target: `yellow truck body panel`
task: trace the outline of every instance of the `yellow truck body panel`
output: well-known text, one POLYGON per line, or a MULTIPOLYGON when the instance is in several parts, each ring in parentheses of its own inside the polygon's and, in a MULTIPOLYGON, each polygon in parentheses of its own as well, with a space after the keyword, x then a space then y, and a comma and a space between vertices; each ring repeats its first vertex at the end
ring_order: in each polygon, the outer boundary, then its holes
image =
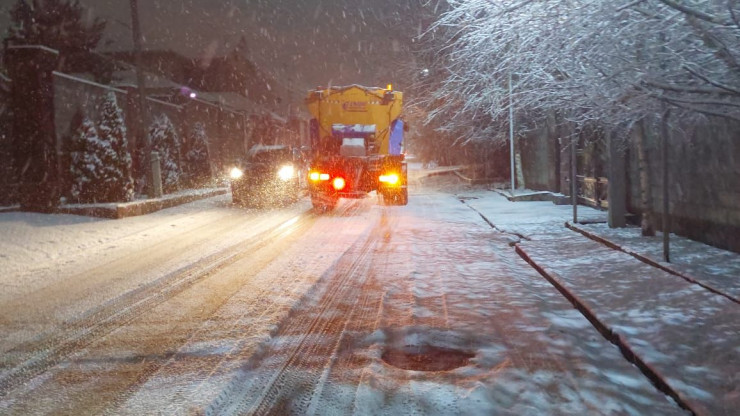
POLYGON ((351 125, 355 124, 364 125, 375 125, 375 147, 380 155, 389 154, 390 124, 401 116, 403 96, 402 92, 394 91, 388 89, 364 87, 355 85, 344 87, 335 87, 310 91, 306 99, 306 104, 311 115, 319 122, 319 141, 328 141, 332 139, 332 126, 336 124, 351 125))

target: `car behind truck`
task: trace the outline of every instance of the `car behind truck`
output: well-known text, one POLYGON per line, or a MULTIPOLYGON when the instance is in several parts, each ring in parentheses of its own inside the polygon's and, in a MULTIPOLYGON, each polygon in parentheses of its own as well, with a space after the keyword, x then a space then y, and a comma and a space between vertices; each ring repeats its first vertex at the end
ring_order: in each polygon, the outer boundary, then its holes
POLYGON ((310 129, 312 154, 308 177, 308 188, 314 208, 320 210, 333 209, 340 198, 361 198, 375 190, 388 205, 404 205, 408 204, 407 168, 402 151, 403 136, 407 128, 401 117, 403 94, 389 87, 385 89, 353 85, 312 90, 307 94, 306 103, 311 116, 310 129))
POLYGON ((230 173, 232 194, 232 200, 236 204, 252 207, 283 206, 297 201, 300 195, 300 159, 289 146, 279 145, 255 145, 248 151, 246 160, 238 166, 233 168, 230 173))

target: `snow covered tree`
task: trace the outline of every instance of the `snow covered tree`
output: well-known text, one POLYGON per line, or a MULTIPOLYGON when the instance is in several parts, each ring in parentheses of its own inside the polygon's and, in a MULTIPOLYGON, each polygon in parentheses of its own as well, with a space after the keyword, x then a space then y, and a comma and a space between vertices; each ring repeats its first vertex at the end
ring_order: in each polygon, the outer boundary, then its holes
POLYGON ((180 141, 174 126, 169 118, 164 113, 155 119, 149 130, 149 138, 153 151, 158 152, 160 161, 163 191, 166 193, 171 193, 180 189, 180 180, 182 172, 179 162, 180 158, 180 141))
POLYGON ((114 151, 108 142, 100 139, 95 124, 85 117, 71 137, 70 150, 70 158, 71 164, 70 168, 71 184, 70 195, 76 202, 83 203, 99 202, 105 200, 107 192, 107 186, 105 178, 106 167, 104 161, 114 158, 114 151))
POLYGON ((111 160, 105 160, 104 178, 107 189, 107 200, 114 202, 124 202, 131 201, 134 196, 134 185, 132 177, 132 159, 129 151, 123 114, 117 102, 114 92, 109 92, 102 99, 98 129, 101 140, 106 141, 111 147, 113 151, 111 160))
MULTIPOLYGON (((740 2, 721 0, 692 1, 688 0, 552 0, 548 1, 510 0, 448 0, 449 9, 438 19, 434 28, 449 34, 444 69, 448 75, 430 97, 438 106, 429 112, 431 121, 437 123, 442 131, 461 132, 464 140, 504 140, 508 124, 508 111, 512 104, 520 132, 550 118, 569 128, 594 127, 612 137, 631 138, 638 154, 643 211, 649 214, 652 205, 649 194, 649 159, 645 151, 657 142, 661 133, 656 126, 668 108, 674 122, 689 125, 707 123, 710 116, 740 121, 740 2), (480 126, 470 122, 474 117, 490 119, 490 123, 480 126), (513 93, 509 94, 509 78, 513 84, 513 93)), ((647 220, 643 229, 650 234, 651 227, 647 220)), ((430 30, 427 35, 437 35, 440 31, 430 30)))
POLYGON ((107 22, 98 18, 90 19, 86 17, 87 10, 76 0, 18 0, 10 12, 11 24, 4 38, 12 44, 44 45, 60 52, 60 65, 63 70, 69 72, 79 72, 90 71, 100 78, 105 78, 105 73, 112 72, 112 67, 108 61, 97 59, 91 59, 90 52, 96 48, 102 37, 107 22))
POLYGON ((208 140, 203 122, 196 122, 192 129, 189 140, 189 150, 186 156, 187 169, 189 182, 194 186, 201 186, 209 180, 211 175, 210 164, 208 150, 208 140))

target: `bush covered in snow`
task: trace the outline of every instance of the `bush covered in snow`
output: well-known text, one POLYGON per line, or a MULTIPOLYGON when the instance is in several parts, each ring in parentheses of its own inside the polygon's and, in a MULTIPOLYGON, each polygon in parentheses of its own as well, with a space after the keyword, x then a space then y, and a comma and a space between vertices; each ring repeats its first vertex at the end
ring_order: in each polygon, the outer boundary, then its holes
POLYGON ((171 193, 180 189, 180 180, 182 172, 180 165, 180 141, 175 128, 170 119, 164 113, 155 119, 149 130, 149 140, 152 147, 152 151, 158 152, 159 156, 161 171, 163 191, 166 193, 171 193))
POLYGON ((189 150, 186 156, 186 167, 189 184, 193 186, 200 186, 206 183, 211 177, 211 173, 208 150, 208 140, 203 122, 196 122, 189 135, 189 150))
POLYGON ((100 139, 108 143, 114 152, 107 155, 111 157, 103 161, 105 165, 103 173, 106 191, 105 200, 112 202, 127 202, 133 200, 134 194, 134 185, 132 177, 132 159, 129 151, 123 114, 117 102, 116 96, 112 91, 102 98, 101 109, 101 117, 98 129, 100 139))
POLYGON ((82 121, 71 136, 70 151, 70 172, 71 182, 70 195, 75 202, 84 203, 102 202, 106 199, 107 190, 105 178, 107 171, 105 161, 115 159, 115 153, 109 142, 101 139, 93 122, 86 117, 82 121))

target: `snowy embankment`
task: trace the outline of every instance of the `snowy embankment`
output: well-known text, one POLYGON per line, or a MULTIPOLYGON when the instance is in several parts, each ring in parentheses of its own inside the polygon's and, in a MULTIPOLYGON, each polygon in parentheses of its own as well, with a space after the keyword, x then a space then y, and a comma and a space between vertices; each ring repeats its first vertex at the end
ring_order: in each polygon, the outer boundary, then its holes
POLYGON ((66 204, 59 207, 58 212, 61 214, 83 215, 95 217, 117 219, 134 216, 145 215, 164 209, 206 198, 227 193, 227 188, 215 188, 211 189, 199 189, 183 191, 165 195, 159 198, 142 199, 135 201, 123 203, 76 204, 66 204))

